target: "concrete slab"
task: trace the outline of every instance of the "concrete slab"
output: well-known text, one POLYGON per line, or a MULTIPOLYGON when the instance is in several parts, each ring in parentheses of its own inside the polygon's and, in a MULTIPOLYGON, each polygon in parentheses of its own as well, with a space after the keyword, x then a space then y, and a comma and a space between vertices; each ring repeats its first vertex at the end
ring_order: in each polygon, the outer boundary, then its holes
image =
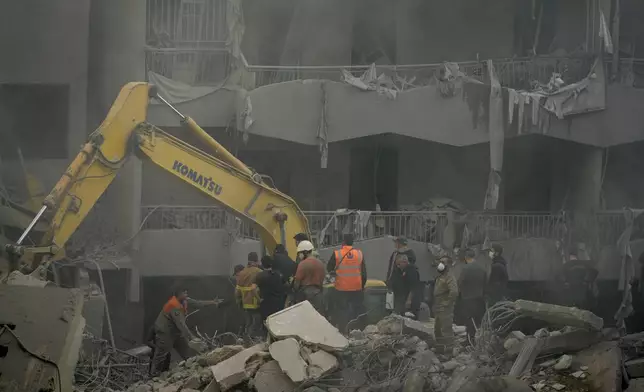
POLYGON ((603 319, 589 311, 581 309, 550 304, 523 300, 518 300, 514 302, 516 309, 519 314, 558 325, 576 327, 588 330, 597 331, 601 331, 603 327, 603 319))
POLYGON ((278 362, 274 360, 268 362, 261 366, 255 375, 253 382, 255 389, 259 392, 290 392, 295 390, 296 385, 282 370, 278 362))
POLYGON ((310 379, 318 379, 327 374, 333 371, 339 367, 339 362, 337 358, 333 355, 323 350, 320 350, 313 353, 309 356, 308 377, 310 379))
POLYGON ((9 328, 0 337, 0 344, 7 352, 0 364, 0 370, 3 382, 12 382, 24 391, 49 390, 51 384, 57 387, 58 381, 56 368, 52 365, 36 358, 25 352, 19 345, 15 337, 29 350, 56 363, 60 371, 60 381, 63 391, 72 390, 72 379, 82 341, 82 334, 86 323, 82 316, 83 296, 79 290, 53 287, 39 287, 0 285, 0 325, 9 328))
POLYGON ((346 349, 349 344, 348 339, 345 337, 321 315, 318 313, 308 301, 304 301, 274 314, 268 317, 266 321, 266 325, 271 335, 277 339, 296 338, 310 345, 316 345, 326 350, 339 351, 346 349))
POLYGON ((618 346, 618 342, 611 341, 601 342, 576 354, 573 359, 573 368, 580 368, 584 366, 588 367, 588 379, 592 387, 598 392, 616 392, 621 391, 622 373, 622 352, 618 346))
POLYGON ((306 380, 308 376, 307 371, 307 364, 302 357, 300 353, 300 346, 297 340, 292 337, 272 343, 269 348, 269 351, 271 355, 279 364, 283 372, 294 382, 298 383, 306 380))
POLYGON ((267 347, 266 343, 262 343, 251 347, 242 351, 231 357, 215 365, 210 367, 214 380, 208 388, 211 390, 216 390, 212 384, 213 383, 217 385, 222 392, 226 391, 238 384, 246 380, 250 377, 246 370, 246 361, 255 354, 266 351, 267 347))

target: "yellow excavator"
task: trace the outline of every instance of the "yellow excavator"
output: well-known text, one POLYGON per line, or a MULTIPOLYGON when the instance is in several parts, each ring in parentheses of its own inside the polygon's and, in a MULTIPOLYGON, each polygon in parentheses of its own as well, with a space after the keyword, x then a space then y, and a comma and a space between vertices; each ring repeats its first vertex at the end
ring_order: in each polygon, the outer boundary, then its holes
POLYGON ((14 267, 29 271, 34 275, 45 272, 49 264, 60 256, 66 243, 95 204, 98 199, 106 190, 128 158, 133 154, 150 161, 207 195, 234 214, 254 223, 264 246, 271 254, 277 243, 283 243, 292 259, 296 257, 295 243, 291 240, 295 234, 302 232, 310 235, 306 218, 293 199, 263 181, 261 176, 239 160, 208 134, 192 119, 182 114, 158 94, 155 87, 147 83, 133 82, 124 86, 100 127, 90 135, 89 140, 82 148, 53 189, 45 199, 35 216, 15 244, 8 244, 5 248, 14 260, 14 267), (177 138, 146 122, 147 109, 150 98, 157 99, 175 112, 183 124, 195 134, 209 151, 203 151, 177 138), (35 226, 44 222, 47 228, 38 245, 23 245, 24 240, 35 226))

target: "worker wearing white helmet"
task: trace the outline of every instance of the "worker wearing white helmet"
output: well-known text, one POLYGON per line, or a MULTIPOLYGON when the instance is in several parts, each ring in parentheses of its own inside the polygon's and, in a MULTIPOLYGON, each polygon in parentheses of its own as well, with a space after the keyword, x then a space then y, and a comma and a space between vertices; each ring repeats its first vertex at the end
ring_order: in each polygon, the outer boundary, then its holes
POLYGON ((314 246, 310 241, 305 240, 300 242, 297 247, 297 251, 298 259, 301 260, 298 264, 294 279, 295 303, 307 300, 315 307, 318 312, 322 313, 324 309, 323 303, 322 288, 325 275, 325 271, 324 264, 319 260, 313 256, 314 246))

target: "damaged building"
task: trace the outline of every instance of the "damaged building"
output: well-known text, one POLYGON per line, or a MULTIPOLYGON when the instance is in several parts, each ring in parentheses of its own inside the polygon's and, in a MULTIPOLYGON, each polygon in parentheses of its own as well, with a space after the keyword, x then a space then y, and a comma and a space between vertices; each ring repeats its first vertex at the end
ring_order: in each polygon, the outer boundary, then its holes
MULTIPOLYGON (((611 297, 603 315, 611 319, 640 266, 636 261, 644 249, 640 209, 644 208, 644 188, 638 180, 644 165, 641 149, 644 138, 642 60, 644 7, 634 0, 494 0, 311 1, 205 0, 26 0, 1 3, 0 47, 12 55, 0 63, 0 167, 2 196, 33 210, 55 184, 90 132, 101 123, 122 85, 133 80, 154 83, 162 96, 199 124, 232 153, 297 202, 305 212, 313 236, 325 261, 347 231, 354 234, 368 261, 370 278, 385 280, 392 236, 406 236, 417 254, 423 280, 431 281, 432 245, 447 249, 503 242, 510 278, 522 295, 545 301, 561 297, 556 279, 571 245, 599 269, 600 291, 611 297)), ((74 287, 84 286, 94 293, 93 313, 84 314, 88 325, 123 349, 141 343, 168 295, 168 288, 179 279, 199 298, 231 298, 234 285, 230 279, 235 264, 245 264, 248 252, 262 252, 256 229, 150 163, 131 158, 72 239, 66 252, 74 267, 57 266, 58 280, 74 287), (99 316, 108 307, 109 323, 99 316)), ((165 106, 152 100, 147 121, 196 146, 200 144, 165 106)), ((191 315, 189 324, 204 324, 212 331, 234 330, 240 317, 233 309, 223 318, 213 309, 191 315)), ((1 236, 14 242, 21 232, 5 226, 1 236)))

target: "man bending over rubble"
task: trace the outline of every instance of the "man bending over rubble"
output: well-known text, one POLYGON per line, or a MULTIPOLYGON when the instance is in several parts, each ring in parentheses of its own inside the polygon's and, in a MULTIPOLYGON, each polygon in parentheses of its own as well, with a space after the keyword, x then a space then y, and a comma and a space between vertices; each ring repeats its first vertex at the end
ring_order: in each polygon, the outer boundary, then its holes
POLYGON ((433 301, 433 313, 435 318, 434 333, 437 345, 437 351, 448 354, 452 354, 454 336, 453 331, 454 307, 459 294, 457 282, 449 268, 452 263, 451 259, 447 256, 443 256, 435 266, 438 273, 434 286, 433 301))
POLYGON ((218 299, 203 301, 194 300, 188 297, 186 288, 178 288, 173 291, 173 295, 166 303, 163 307, 154 324, 152 340, 153 350, 152 361, 149 374, 153 377, 169 369, 170 363, 171 350, 174 348, 184 360, 192 355, 192 350, 199 352, 205 348, 202 342, 191 333, 186 324, 186 317, 188 313, 188 305, 195 306, 218 305, 223 301, 218 299))

